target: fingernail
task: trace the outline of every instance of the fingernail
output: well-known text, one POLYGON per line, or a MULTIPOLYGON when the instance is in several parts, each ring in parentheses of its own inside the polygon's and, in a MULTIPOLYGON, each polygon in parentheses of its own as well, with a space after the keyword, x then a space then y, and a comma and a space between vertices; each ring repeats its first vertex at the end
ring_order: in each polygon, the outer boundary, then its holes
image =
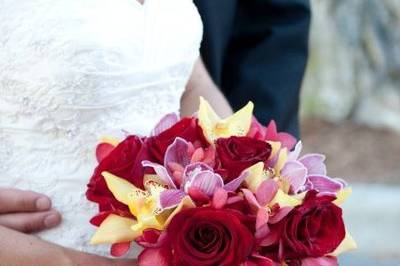
POLYGON ((50 209, 51 205, 51 203, 49 199, 44 197, 40 198, 36 201, 36 204, 37 210, 41 211, 45 211, 50 209))
POLYGON ((59 216, 55 214, 50 214, 52 215, 49 215, 45 218, 44 223, 47 228, 50 228, 56 226, 60 221, 59 216))

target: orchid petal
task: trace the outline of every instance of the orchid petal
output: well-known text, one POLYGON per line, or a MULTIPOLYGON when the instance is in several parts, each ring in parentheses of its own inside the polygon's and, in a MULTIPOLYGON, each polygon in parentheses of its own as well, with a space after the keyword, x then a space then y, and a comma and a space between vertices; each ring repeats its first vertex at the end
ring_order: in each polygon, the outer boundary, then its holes
POLYGON ((256 230, 258 230, 265 225, 268 224, 269 218, 269 214, 267 209, 265 208, 260 208, 257 213, 256 220, 256 230))
POLYGON ((229 129, 230 136, 246 136, 249 131, 253 115, 254 105, 250 100, 246 105, 231 116, 225 119, 229 129))
POLYGON ((203 132, 209 143, 213 143, 217 139, 223 137, 227 138, 233 136, 246 136, 250 128, 254 106, 254 105, 251 101, 244 107, 240 110, 231 116, 225 119, 221 119, 215 112, 208 102, 202 97, 200 97, 200 104, 198 113, 199 123, 200 126, 203 130, 203 132))
POLYGON ((165 227, 167 227, 175 215, 185 209, 194 208, 196 207, 195 203, 193 201, 189 196, 185 196, 180 203, 173 211, 165 221, 164 224, 165 227))
POLYGON ((194 187, 198 188, 204 192, 207 196, 212 196, 217 188, 223 187, 223 180, 220 175, 214 173, 214 172, 210 171, 206 170, 208 171, 203 171, 198 173, 194 175, 191 181, 185 185, 185 190, 189 189, 190 187, 194 187))
POLYGON ((276 213, 272 216, 270 216, 269 224, 275 224, 279 222, 289 214, 293 209, 293 207, 282 207, 284 208, 280 208, 277 213, 276 213))
POLYGON ((116 243, 111 246, 111 248, 110 252, 112 256, 116 257, 120 257, 124 255, 129 251, 131 244, 131 242, 126 242, 122 243, 116 243))
POLYGON ((190 163, 190 159, 191 159, 188 152, 189 148, 189 145, 187 141, 182 138, 178 137, 174 140, 174 141, 167 149, 165 154, 164 165, 164 166, 168 168, 169 163, 176 163, 184 167, 190 163))
POLYGON ((258 201, 262 206, 266 206, 267 204, 271 202, 271 201, 275 196, 278 190, 278 185, 274 180, 270 179, 271 180, 265 180, 265 181, 261 183, 256 192, 256 197, 258 201))
POLYGON ((349 198, 352 193, 352 191, 351 187, 347 187, 341 190, 336 194, 336 198, 337 198, 333 203, 337 205, 341 205, 349 198))
POLYGON ((99 244, 110 243, 112 244, 132 241, 141 234, 141 231, 134 231, 130 228, 137 223, 135 220, 128 218, 121 217, 117 215, 111 214, 105 219, 95 233, 91 240, 91 244, 99 244))
POLYGON ((357 244, 351 235, 346 230, 346 234, 344 239, 341 243, 336 249, 335 251, 328 255, 334 256, 336 257, 345 252, 357 249, 357 244))
POLYGON ((251 191, 255 193, 257 190, 259 186, 266 178, 264 174, 264 162, 260 162, 250 167, 246 170, 245 171, 249 173, 245 179, 245 184, 251 191))
POLYGON ((271 230, 270 233, 265 236, 260 243, 260 246, 265 247, 273 245, 279 240, 280 235, 277 230, 271 230))
POLYGON ((319 258, 308 258, 302 259, 301 264, 301 266, 337 266, 339 265, 336 257, 321 257, 319 258))
POLYGON ((271 120, 267 127, 267 129, 266 140, 277 141, 278 141, 277 136, 277 126, 275 121, 273 120, 271 120))
POLYGON ((299 162, 295 161, 288 161, 285 165, 281 171, 281 176, 286 178, 288 181, 290 185, 291 191, 295 194, 299 191, 302 186, 306 183, 307 175, 307 169, 304 165, 299 162))
POLYGON ((270 259, 266 257, 260 255, 254 254, 244 263, 244 266, 274 266, 278 265, 276 264, 270 259))
POLYGON ((277 157, 278 154, 282 147, 282 144, 280 142, 272 141, 267 141, 267 143, 271 145, 272 151, 271 149, 271 154, 269 159, 271 160, 273 158, 277 157))
POLYGON ((184 191, 175 189, 171 189, 161 192, 160 197, 161 208, 167 208, 176 207, 182 200, 186 195, 186 194, 184 191))
POLYGON ((132 184, 126 180, 118 177, 108 172, 103 172, 102 174, 106 182, 107 186, 117 200, 126 205, 128 205, 132 202, 129 196, 131 194, 137 194, 137 193, 141 194, 145 193, 144 191, 136 187, 132 184))
POLYGON ((327 171, 326 170, 326 166, 324 162, 326 158, 325 155, 319 154, 307 154, 300 158, 299 160, 308 170, 308 174, 311 175, 326 175, 327 171))
POLYGON ((295 137, 288 133, 284 132, 280 132, 277 137, 280 142, 282 143, 282 147, 286 147, 289 151, 290 150, 296 145, 296 141, 297 141, 295 137))
POLYGON ((171 188, 175 189, 177 188, 171 177, 168 173, 167 169, 163 166, 159 164, 154 163, 149 161, 143 161, 142 163, 143 167, 148 167, 153 168, 159 178, 160 178, 161 182, 165 184, 171 188))
POLYGON ((299 205, 301 205, 301 201, 294 197, 290 196, 282 191, 283 190, 279 189, 278 190, 274 198, 270 203, 269 206, 273 206, 278 203, 281 208, 286 207, 295 207, 299 205))
POLYGON ((219 137, 215 135, 214 129, 215 127, 221 119, 215 112, 208 102, 202 97, 200 97, 200 102, 198 114, 199 124, 200 126, 203 130, 205 136, 209 142, 210 143, 214 143, 214 140, 218 138, 219 137))
POLYGON ((256 230, 255 235, 256 239, 262 239, 266 237, 270 232, 271 231, 268 224, 266 223, 265 223, 256 230))
POLYGON ((313 184, 314 189, 320 192, 328 192, 335 193, 339 191, 343 188, 343 184, 327 176, 321 175, 310 175, 312 176, 308 176, 308 180, 313 184))
POLYGON ((197 163, 193 163, 186 166, 184 171, 183 174, 183 178, 182 183, 184 186, 187 182, 191 182, 192 178, 198 173, 204 171, 209 171, 213 172, 213 168, 212 168, 206 164, 201 162, 195 162, 197 163))
POLYGON ((224 186, 224 189, 229 192, 235 192, 240 186, 244 181, 249 174, 249 172, 245 170, 245 171, 242 172, 240 176, 235 179, 234 179, 224 186))
POLYGON ((210 196, 209 196, 199 188, 197 187, 189 187, 187 194, 191 197, 191 199, 200 205, 206 204, 209 203, 210 199, 210 196))
POLYGON ((225 189, 221 188, 217 188, 213 196, 212 202, 212 206, 216 209, 221 209, 226 205, 228 198, 228 193, 225 189))
POLYGON ((298 141, 293 151, 289 153, 288 160, 290 161, 294 161, 298 160, 299 157, 301 153, 303 147, 302 142, 303 141, 298 141))
POLYGON ((262 208, 258 202, 256 198, 252 192, 250 190, 246 189, 242 189, 244 196, 247 201, 253 209, 258 210, 260 208, 262 208))
POLYGON ((158 123, 152 131, 151 134, 151 136, 156 136, 160 134, 170 128, 178 122, 179 122, 179 118, 177 114, 175 113, 172 113, 165 115, 158 123))
POLYGON ((277 161, 274 167, 274 170, 276 175, 280 175, 281 171, 285 164, 287 160, 288 155, 287 150, 287 148, 282 148, 284 149, 281 149, 278 156, 277 161))

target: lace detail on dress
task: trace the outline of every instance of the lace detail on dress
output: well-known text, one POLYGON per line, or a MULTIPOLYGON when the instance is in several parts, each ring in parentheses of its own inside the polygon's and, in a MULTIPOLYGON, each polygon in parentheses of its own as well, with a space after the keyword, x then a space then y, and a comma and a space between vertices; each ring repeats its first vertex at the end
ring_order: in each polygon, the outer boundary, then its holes
POLYGON ((63 213, 63 224, 58 228, 39 234, 42 238, 70 247, 103 255, 108 255, 108 246, 93 247, 88 244, 94 229, 89 223, 89 219, 96 213, 95 205, 87 201, 84 195, 87 183, 96 164, 94 152, 99 138, 104 135, 123 136, 128 132, 138 134, 147 134, 162 116, 170 112, 177 112, 180 105, 180 98, 198 55, 202 32, 201 20, 191 0, 147 0, 143 7, 134 0, 29 0, 0 0, 0 86, 0 186, 8 186, 37 191, 49 195, 58 209, 63 213))

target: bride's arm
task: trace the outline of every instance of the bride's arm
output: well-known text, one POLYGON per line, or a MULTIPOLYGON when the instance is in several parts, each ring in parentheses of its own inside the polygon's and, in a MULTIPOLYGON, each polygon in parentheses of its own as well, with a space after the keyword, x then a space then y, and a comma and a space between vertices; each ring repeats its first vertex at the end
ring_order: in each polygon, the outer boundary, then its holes
POLYGON ((16 231, 0 226, 0 265, 15 266, 33 265, 50 266, 56 265, 63 266, 78 266, 83 265, 110 266, 133 266, 137 265, 135 261, 131 260, 116 260, 88 254, 64 248, 60 246, 43 241, 34 236, 20 233, 16 231))
POLYGON ((203 63, 201 57, 195 65, 191 76, 181 100, 181 116, 187 116, 191 115, 197 111, 199 103, 199 96, 203 96, 213 107, 218 114, 223 117, 226 117, 232 114, 232 110, 228 102, 224 96, 215 84, 211 78, 203 63))

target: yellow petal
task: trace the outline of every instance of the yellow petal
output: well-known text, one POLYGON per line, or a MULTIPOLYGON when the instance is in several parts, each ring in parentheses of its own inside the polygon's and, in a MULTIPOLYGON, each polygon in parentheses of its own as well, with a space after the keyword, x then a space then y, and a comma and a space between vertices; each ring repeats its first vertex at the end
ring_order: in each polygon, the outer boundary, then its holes
POLYGON ((352 191, 351 187, 346 187, 338 192, 336 197, 338 198, 332 202, 337 205, 341 205, 349 198, 352 193, 352 191))
POLYGON ((230 117, 226 119, 226 123, 228 126, 230 135, 227 137, 234 136, 246 136, 249 131, 251 125, 254 107, 254 104, 250 101, 249 103, 230 117))
POLYGON ((279 189, 276 194, 274 198, 269 204, 269 206, 272 206, 276 204, 279 204, 280 207, 295 207, 302 204, 301 200, 300 200, 285 193, 280 189, 279 189))
POLYGON ((105 179, 107 185, 110 190, 116 199, 122 203, 130 206, 132 195, 137 195, 137 197, 143 197, 146 193, 146 192, 136 187, 132 184, 126 180, 118 177, 108 172, 103 172, 102 174, 105 179))
POLYGON ((342 253, 353 250, 357 249, 357 245, 355 241, 351 235, 349 234, 351 233, 346 232, 346 235, 344 239, 334 252, 328 255, 334 256, 336 257, 342 253))
POLYGON ((142 232, 136 232, 131 230, 131 227, 136 224, 135 220, 129 218, 125 218, 117 215, 111 214, 105 219, 95 233, 91 240, 91 244, 116 243, 127 242, 135 240, 142 232))
POLYGON ((215 140, 219 138, 227 138, 233 136, 243 136, 247 135, 251 125, 252 115, 254 107, 254 103, 250 102, 244 107, 230 117, 225 119, 221 119, 215 112, 210 105, 204 98, 200 97, 200 105, 198 114, 200 127, 202 128, 205 136, 210 143, 214 143, 215 140))
POLYGON ((281 148, 281 142, 267 141, 271 146, 272 147, 272 151, 270 157, 271 158, 275 157, 277 155, 281 148))
POLYGON ((248 189, 254 193, 258 190, 257 189, 262 182, 268 178, 264 175, 264 162, 260 162, 250 167, 246 170, 249 173, 245 180, 245 184, 248 188, 248 189))
POLYGON ((279 156, 276 164, 274 168, 275 174, 280 176, 280 173, 285 164, 287 160, 288 156, 287 148, 284 148, 280 150, 279 156))
POLYGON ((112 137, 106 136, 105 136, 100 139, 100 143, 106 143, 111 145, 115 147, 119 145, 118 144, 121 142, 117 139, 112 137))
POLYGON ((207 101, 202 97, 200 97, 200 104, 198 114, 199 124, 200 126, 203 130, 205 136, 210 143, 214 143, 216 136, 214 136, 214 129, 215 127, 221 119, 220 118, 215 112, 207 101))
POLYGON ((185 209, 191 208, 195 208, 196 206, 195 204, 189 196, 187 196, 183 198, 181 202, 174 210, 165 221, 164 224, 166 227, 170 223, 172 219, 176 214, 185 209))

